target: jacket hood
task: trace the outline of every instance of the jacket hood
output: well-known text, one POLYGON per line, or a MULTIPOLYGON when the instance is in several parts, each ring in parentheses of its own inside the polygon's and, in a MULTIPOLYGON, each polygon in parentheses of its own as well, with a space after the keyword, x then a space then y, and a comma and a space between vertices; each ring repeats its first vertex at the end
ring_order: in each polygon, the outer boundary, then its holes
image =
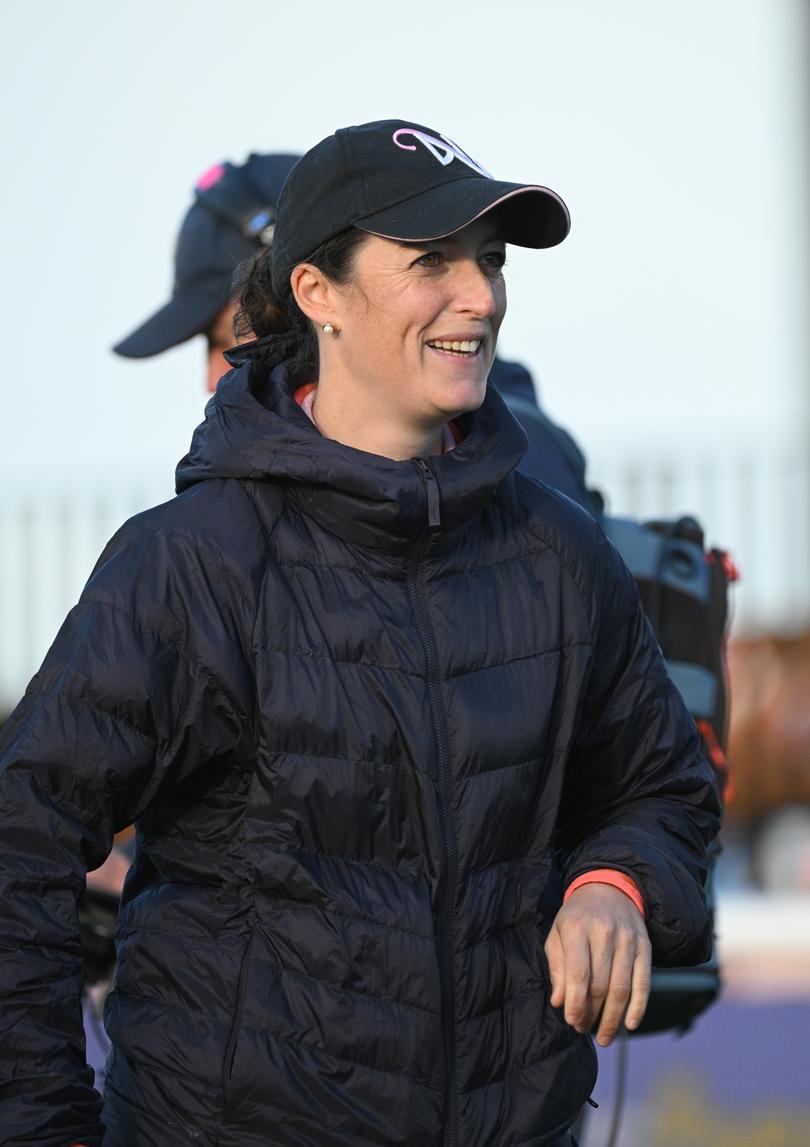
MULTIPOLYGON (((424 531, 428 521, 425 467, 415 459, 397 461, 349 447, 322 436, 296 402, 285 364, 291 350, 285 337, 272 337, 241 346, 227 356, 234 368, 221 382, 205 410, 205 420, 195 431, 188 455, 178 465, 175 482, 178 494, 202 480, 230 478, 282 482, 305 511, 318 519, 323 526, 355 543, 375 548, 399 550, 424 531)), ((521 458, 527 446, 526 435, 491 385, 479 410, 458 420, 465 439, 450 452, 425 460, 439 488, 442 533, 479 515, 521 458)))

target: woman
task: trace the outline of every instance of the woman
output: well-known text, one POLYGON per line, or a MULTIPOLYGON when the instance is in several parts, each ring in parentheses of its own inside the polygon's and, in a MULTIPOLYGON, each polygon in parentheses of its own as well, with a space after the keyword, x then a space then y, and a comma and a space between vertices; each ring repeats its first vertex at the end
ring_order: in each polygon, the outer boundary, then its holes
POLYGON ((100 1144, 98 1103, 83 1069, 76 1000, 81 982, 73 905, 86 869, 102 862, 116 828, 135 820, 139 849, 121 907, 118 974, 105 1016, 114 1047, 105 1091, 105 1143, 118 1147, 407 1145, 519 1147, 572 1143, 568 1130, 594 1083, 593 1022, 603 1044, 643 1015, 650 964, 703 960, 710 938, 702 887, 705 847, 716 828, 717 799, 690 720, 666 675, 627 572, 590 517, 549 488, 514 474, 526 437, 485 382, 505 308, 504 243, 550 247, 568 233, 566 207, 548 189, 496 182, 450 140, 415 124, 388 120, 339 131, 308 153, 292 172, 279 203, 274 245, 244 286, 246 320, 263 338, 239 350, 178 472, 178 499, 134 519, 113 539, 3 737, 3 855, 11 859, 0 905, 10 987, 2 1042, 13 1071, 0 1121, 9 1143, 100 1144))

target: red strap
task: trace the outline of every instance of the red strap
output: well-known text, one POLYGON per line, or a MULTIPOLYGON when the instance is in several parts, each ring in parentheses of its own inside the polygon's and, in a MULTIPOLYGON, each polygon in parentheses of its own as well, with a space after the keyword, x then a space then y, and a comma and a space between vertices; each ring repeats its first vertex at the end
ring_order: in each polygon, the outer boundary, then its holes
POLYGON ((740 573, 739 568, 733 559, 727 552, 723 551, 721 559, 724 572, 729 582, 734 583, 740 579, 740 573))
POLYGON ((628 876, 619 870, 604 868, 589 871, 576 878, 568 887, 565 892, 563 902, 566 902, 576 889, 588 883, 598 883, 607 884, 617 888, 630 898, 641 913, 642 917, 646 916, 643 899, 636 883, 628 876))
POLYGON ((705 564, 713 565, 719 560, 721 566, 724 574, 729 583, 734 583, 740 580, 740 571, 735 561, 727 551, 714 549, 704 555, 705 564))
POLYGON ((702 736, 712 763, 720 774, 723 784, 722 794, 724 803, 729 804, 734 798, 734 785, 729 762, 712 726, 708 720, 701 719, 696 721, 697 727, 702 736))

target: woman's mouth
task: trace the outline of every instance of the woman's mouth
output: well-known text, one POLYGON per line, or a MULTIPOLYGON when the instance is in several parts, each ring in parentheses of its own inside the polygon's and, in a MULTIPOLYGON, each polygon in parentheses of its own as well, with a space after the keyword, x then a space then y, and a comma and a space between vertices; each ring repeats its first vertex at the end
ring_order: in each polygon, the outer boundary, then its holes
POLYGON ((479 339, 472 339, 470 340, 447 341, 443 340, 428 340, 427 345, 432 348, 447 353, 455 354, 461 356, 473 356, 478 353, 483 340, 479 339))

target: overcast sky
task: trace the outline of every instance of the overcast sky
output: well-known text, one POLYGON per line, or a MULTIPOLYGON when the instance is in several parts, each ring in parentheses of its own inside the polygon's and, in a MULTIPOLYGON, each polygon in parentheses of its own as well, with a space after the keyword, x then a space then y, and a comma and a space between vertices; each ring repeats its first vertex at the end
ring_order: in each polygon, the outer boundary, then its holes
POLYGON ((533 367, 546 405, 594 453, 643 435, 652 440, 720 425, 730 434, 782 433, 803 415, 807 244, 806 59, 803 0, 473 0, 461 4, 414 0, 403 6, 318 0, 286 5, 248 0, 88 0, 76 5, 30 0, 5 8, 2 57, 5 157, 2 197, 5 338, 3 471, 19 483, 53 470, 68 474, 108 467, 170 474, 204 408, 202 340, 150 361, 121 361, 107 348, 168 297, 173 239, 196 176, 220 158, 242 160, 250 150, 303 150, 340 125, 389 116, 412 118, 447 133, 498 177, 545 183, 563 194, 574 216, 571 238, 551 252, 512 251, 509 262, 510 311, 501 337, 502 352, 533 367))

